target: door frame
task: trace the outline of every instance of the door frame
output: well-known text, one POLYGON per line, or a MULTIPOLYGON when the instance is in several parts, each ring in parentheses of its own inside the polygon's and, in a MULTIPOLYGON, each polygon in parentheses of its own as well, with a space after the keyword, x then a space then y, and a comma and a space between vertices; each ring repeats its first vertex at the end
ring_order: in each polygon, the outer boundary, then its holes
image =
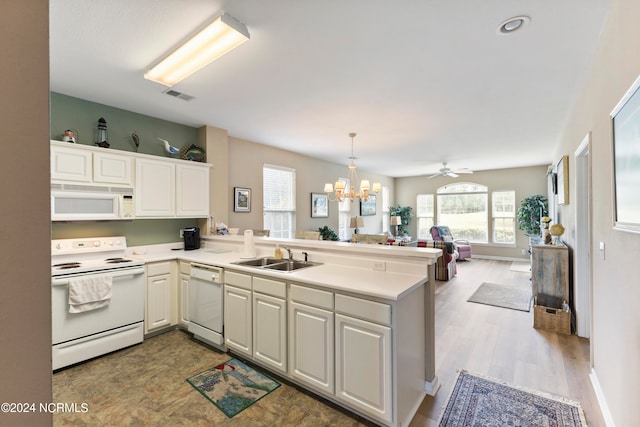
POLYGON ((575 277, 574 293, 575 291, 576 335, 589 339, 592 328, 592 268, 591 264, 592 256, 591 215, 592 211, 591 196, 591 160, 590 156, 591 138, 591 132, 588 132, 574 154, 575 166, 576 198, 575 208, 576 236, 575 265, 574 271, 575 277))

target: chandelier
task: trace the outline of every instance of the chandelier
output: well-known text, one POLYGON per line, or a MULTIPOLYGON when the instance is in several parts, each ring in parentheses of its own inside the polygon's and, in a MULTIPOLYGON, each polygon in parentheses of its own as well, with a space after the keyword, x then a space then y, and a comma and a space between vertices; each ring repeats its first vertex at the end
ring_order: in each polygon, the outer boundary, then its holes
POLYGON ((354 139, 357 134, 352 132, 348 135, 351 139, 351 152, 348 176, 348 180, 350 187, 349 191, 345 191, 345 181, 338 179, 335 183, 335 187, 330 183, 326 183, 324 187, 324 192, 329 193, 329 197, 331 201, 336 201, 340 202, 346 199, 350 199, 352 202, 355 198, 359 198, 363 201, 368 201, 370 194, 370 190, 377 194, 381 189, 381 183, 374 183, 372 188, 369 180, 363 179, 360 183, 360 187, 358 192, 355 191, 354 183, 359 179, 356 170, 356 166, 354 163, 355 155, 354 157, 353 147, 354 139), (331 193, 335 193, 335 199, 331 199, 331 193))

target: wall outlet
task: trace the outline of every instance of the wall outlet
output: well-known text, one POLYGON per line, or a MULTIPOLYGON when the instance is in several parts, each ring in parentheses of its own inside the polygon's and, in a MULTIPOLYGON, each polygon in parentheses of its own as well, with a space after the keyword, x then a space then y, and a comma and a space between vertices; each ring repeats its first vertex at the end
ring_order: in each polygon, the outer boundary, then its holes
POLYGON ((374 261, 373 264, 373 270, 382 271, 386 271, 386 262, 384 261, 374 261))
POLYGON ((526 249, 522 249, 521 252, 522 255, 526 255, 527 253, 526 249))
POLYGON ((184 238, 184 229, 180 229, 179 232, 179 236, 180 238, 184 238))

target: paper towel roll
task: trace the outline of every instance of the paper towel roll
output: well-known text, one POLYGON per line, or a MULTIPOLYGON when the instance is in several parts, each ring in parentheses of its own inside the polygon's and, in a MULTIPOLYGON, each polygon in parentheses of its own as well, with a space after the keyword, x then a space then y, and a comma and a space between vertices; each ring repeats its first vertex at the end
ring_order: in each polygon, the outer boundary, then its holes
POLYGON ((254 258, 256 255, 253 236, 253 230, 245 230, 244 235, 244 242, 243 253, 241 258, 254 258))

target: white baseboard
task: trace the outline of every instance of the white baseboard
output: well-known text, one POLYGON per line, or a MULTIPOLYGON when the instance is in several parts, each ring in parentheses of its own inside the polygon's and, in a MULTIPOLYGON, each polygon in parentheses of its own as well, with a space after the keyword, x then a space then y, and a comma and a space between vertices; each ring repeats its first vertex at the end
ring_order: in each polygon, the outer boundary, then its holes
POLYGON ((435 396, 440 387, 440 384, 437 376, 435 376, 431 382, 427 381, 425 381, 425 390, 427 394, 431 396, 435 396))
POLYGON ((471 260, 475 258, 480 259, 496 260, 500 261, 519 262, 529 262, 529 258, 502 257, 501 256, 481 255, 477 255, 473 254, 471 260))
POLYGON ((592 368, 589 376, 602 414, 607 427, 616 427, 612 417, 605 399, 604 394, 598 380, 596 372, 592 368))

